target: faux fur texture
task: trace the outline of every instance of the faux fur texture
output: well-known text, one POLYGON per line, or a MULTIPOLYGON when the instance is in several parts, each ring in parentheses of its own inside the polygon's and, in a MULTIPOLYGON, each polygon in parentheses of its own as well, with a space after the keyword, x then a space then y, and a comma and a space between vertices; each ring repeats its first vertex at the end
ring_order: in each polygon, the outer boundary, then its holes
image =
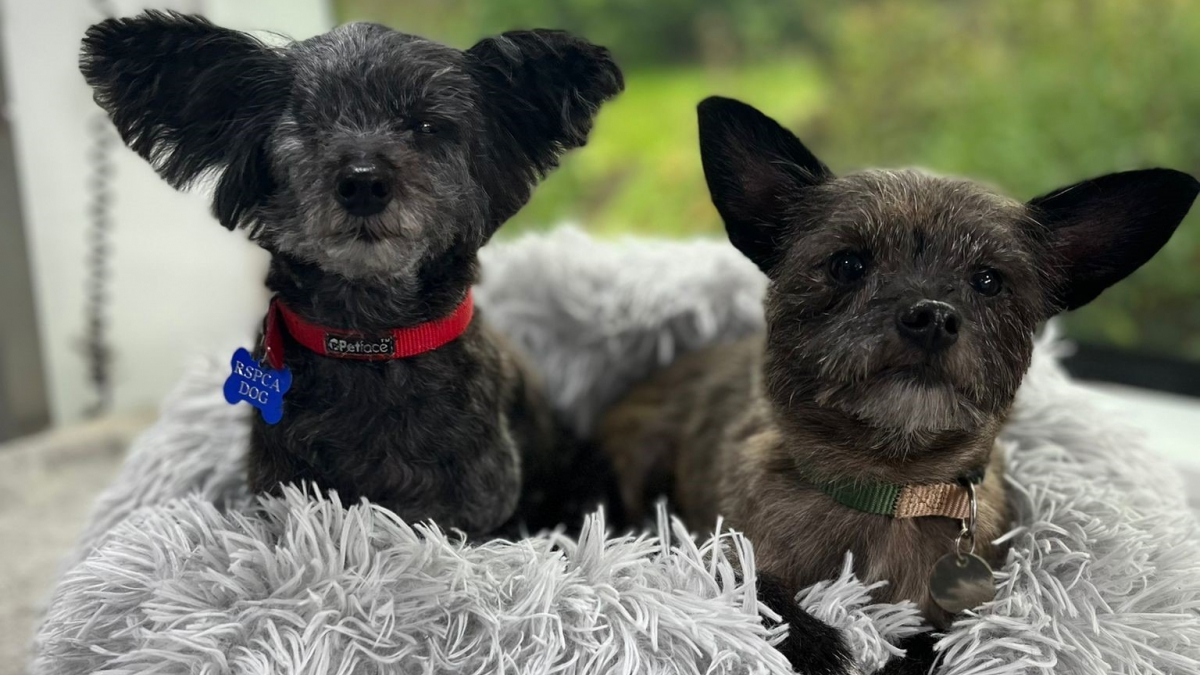
MULTIPOLYGON (((752 554, 735 534, 696 545, 663 517, 654 537, 604 539, 600 520, 591 521, 578 543, 549 535, 517 543, 469 547, 433 528, 408 525, 365 503, 344 509, 291 490, 282 500, 248 498, 241 475, 248 411, 227 406, 220 397, 223 357, 197 367, 163 405, 162 419, 138 441, 122 476, 104 495, 37 636, 34 673, 378 673, 387 672, 524 673, 787 673, 756 616, 756 601, 732 574, 739 566, 753 580, 752 554)), ((1200 673, 1200 531, 1177 474, 1132 432, 1091 404, 1088 392, 1064 377, 1049 336, 1040 343, 1005 437, 1016 519, 996 601, 960 620, 939 644, 942 674, 1200 673)), ((688 349, 759 329, 763 279, 754 266, 726 244, 634 242, 602 245, 571 229, 489 247, 477 299, 491 321, 527 349, 541 369, 552 397, 585 430, 600 409, 632 382, 688 349)), ((891 645, 920 628, 913 606, 874 604, 847 566, 840 577, 804 590, 797 598, 812 613, 844 630, 861 670, 870 672, 899 650, 891 645)))

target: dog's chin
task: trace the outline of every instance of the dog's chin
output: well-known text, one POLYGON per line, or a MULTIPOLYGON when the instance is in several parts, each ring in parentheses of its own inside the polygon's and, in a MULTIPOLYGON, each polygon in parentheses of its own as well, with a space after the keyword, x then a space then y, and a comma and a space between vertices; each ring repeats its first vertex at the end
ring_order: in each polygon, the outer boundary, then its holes
POLYGON ((409 276, 415 273, 425 252, 424 242, 397 237, 355 236, 335 240, 322 247, 316 257, 316 262, 323 270, 353 280, 385 280, 391 278, 409 276))
POLYGON ((984 422, 986 416, 948 381, 926 373, 889 373, 868 381, 849 386, 833 386, 818 398, 818 403, 835 408, 874 428, 904 435, 932 432, 974 429, 984 422))

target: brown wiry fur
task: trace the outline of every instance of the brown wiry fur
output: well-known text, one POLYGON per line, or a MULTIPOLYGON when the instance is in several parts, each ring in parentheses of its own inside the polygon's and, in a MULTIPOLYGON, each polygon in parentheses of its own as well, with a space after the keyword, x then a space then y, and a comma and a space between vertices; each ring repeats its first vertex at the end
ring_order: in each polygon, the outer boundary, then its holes
MULTIPOLYGON (((891 519, 852 510, 812 487, 800 476, 800 466, 812 471, 814 457, 832 450, 818 438, 789 438, 773 420, 762 390, 763 339, 762 335, 693 353, 639 386, 605 416, 600 432, 620 480, 622 497, 632 519, 646 518, 657 495, 666 494, 693 530, 709 530, 721 515, 731 527, 743 531, 755 545, 757 567, 797 589, 837 575, 847 550, 854 552, 857 574, 865 581, 889 580, 889 584, 876 593, 876 600, 892 602, 912 598, 931 621, 943 625, 950 617, 928 600, 928 574, 937 558, 953 550, 959 522, 945 518, 891 519), (656 481, 673 476, 673 487, 656 481)), ((938 461, 919 462, 937 482, 950 482, 970 468, 991 462, 979 491, 978 554, 994 563, 1001 552, 989 543, 1003 533, 1008 519, 1004 493, 1002 457, 989 444, 952 449, 953 456, 938 455, 938 461)), ((877 467, 865 459, 858 475, 878 475, 877 467)))
POLYGON ((1007 522, 1001 463, 991 450, 1032 352, 1031 334, 1042 316, 1042 278, 1033 261, 1037 249, 1020 239, 1025 207, 967 182, 912 172, 869 171, 811 187, 804 204, 792 207, 793 230, 766 296, 767 334, 692 354, 636 390, 608 414, 601 431, 633 517, 643 515, 656 490, 646 478, 674 477, 670 497, 692 528, 711 528, 719 515, 752 539, 760 568, 795 590, 835 575, 847 550, 854 553, 857 574, 866 582, 889 581, 876 597, 881 600, 913 599, 932 623, 944 626, 951 618, 928 597, 928 579, 935 560, 953 550, 960 523, 949 518, 894 519, 852 510, 811 486, 812 478, 924 484, 947 483, 989 467, 979 494, 978 554, 997 564, 999 551, 990 544, 1007 522), (974 320, 951 350, 931 355, 909 345, 894 329, 896 307, 925 296, 951 300, 974 320), (872 251, 876 275, 861 293, 849 295, 826 281, 828 256, 849 246, 872 251), (954 279, 980 256, 1003 263, 1011 294, 990 304, 978 300, 965 280, 954 279))

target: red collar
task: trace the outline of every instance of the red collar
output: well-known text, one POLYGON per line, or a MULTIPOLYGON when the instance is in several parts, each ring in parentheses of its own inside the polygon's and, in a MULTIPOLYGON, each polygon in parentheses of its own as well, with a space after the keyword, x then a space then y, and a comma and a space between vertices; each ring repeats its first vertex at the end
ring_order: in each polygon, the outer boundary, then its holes
POLYGON ((466 296, 449 316, 411 327, 393 329, 372 333, 336 329, 307 322, 276 297, 272 299, 265 326, 264 337, 267 359, 272 368, 281 370, 284 360, 284 345, 282 333, 284 329, 298 343, 314 353, 333 358, 373 361, 400 359, 431 351, 461 336, 470 324, 473 314, 473 294, 468 290, 466 296))

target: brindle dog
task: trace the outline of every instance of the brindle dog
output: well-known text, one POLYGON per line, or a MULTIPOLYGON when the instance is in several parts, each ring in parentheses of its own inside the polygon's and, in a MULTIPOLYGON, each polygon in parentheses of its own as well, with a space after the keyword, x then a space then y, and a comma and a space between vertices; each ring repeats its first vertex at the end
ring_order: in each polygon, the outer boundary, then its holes
MULTIPOLYGON (((710 529, 719 514, 753 541, 759 569, 782 584, 789 599, 796 590, 836 575, 847 551, 853 551, 856 574, 865 582, 888 581, 874 596, 881 601, 913 600, 932 624, 943 629, 954 618, 930 601, 929 578, 934 561, 952 550, 961 523, 949 517, 892 518, 844 506, 813 485, 832 480, 916 484, 951 483, 987 471, 978 491, 978 555, 999 564, 1002 552, 992 543, 1008 526, 1001 456, 992 450, 1031 357, 1037 324, 1062 310, 1079 308, 1150 259, 1167 241, 1197 196, 1197 180, 1177 171, 1154 169, 1113 174, 1078 183, 1024 203, 998 195, 977 183, 914 171, 866 171, 837 178, 792 134, 751 106, 714 97, 699 105, 700 145, 707 183, 732 243, 770 278, 765 300, 766 334, 689 355, 636 389, 609 411, 601 426, 601 442, 617 468, 625 507, 636 520, 663 493, 694 529, 710 529)), ((927 639, 916 649, 930 655, 927 639)))

